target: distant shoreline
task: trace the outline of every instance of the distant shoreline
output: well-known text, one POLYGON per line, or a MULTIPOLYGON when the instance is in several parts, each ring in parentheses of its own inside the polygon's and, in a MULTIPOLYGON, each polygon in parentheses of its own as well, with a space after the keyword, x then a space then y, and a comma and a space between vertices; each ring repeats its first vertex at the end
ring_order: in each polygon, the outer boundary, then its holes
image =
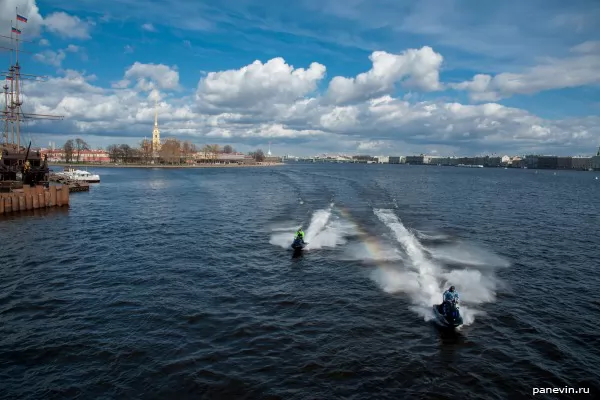
POLYGON ((125 164, 103 163, 76 163, 72 164, 64 163, 48 163, 49 167, 71 167, 76 168, 91 167, 114 168, 236 168, 259 167, 265 167, 285 165, 285 163, 272 163, 250 164, 237 164, 233 163, 229 164, 207 164, 185 165, 148 164, 125 164))

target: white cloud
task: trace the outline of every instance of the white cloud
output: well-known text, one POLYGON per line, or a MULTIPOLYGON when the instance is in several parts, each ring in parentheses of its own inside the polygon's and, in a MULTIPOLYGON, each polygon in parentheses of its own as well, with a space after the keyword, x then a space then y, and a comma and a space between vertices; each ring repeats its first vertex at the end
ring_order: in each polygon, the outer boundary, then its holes
POLYGON ((67 53, 80 53, 82 59, 86 60, 87 56, 82 52, 82 48, 76 45, 70 44, 65 49, 53 50, 45 50, 39 53, 34 54, 33 58, 39 62, 57 67, 61 67, 64 60, 66 59, 67 53))
POLYGON ((157 31, 153 24, 149 23, 146 23, 142 25, 142 29, 151 32, 157 32, 157 31))
POLYGON ((44 52, 38 53, 34 55, 34 59, 42 63, 50 65, 57 67, 60 67, 66 56, 65 50, 51 51, 53 50, 45 50, 44 52))
POLYGON ((149 91, 155 88, 175 90, 179 88, 179 74, 175 67, 172 68, 162 64, 144 64, 136 61, 125 73, 124 77, 126 80, 137 79, 137 86, 140 90, 149 91))
POLYGON ((48 40, 43 38, 43 39, 40 40, 39 43, 40 46, 50 46, 50 42, 48 40))
POLYGON ((44 20, 44 24, 47 30, 51 32, 67 38, 90 39, 90 29, 96 24, 91 21, 82 21, 79 17, 70 15, 64 12, 55 12, 48 15, 44 20))
POLYGON ((390 93, 394 90, 394 85, 404 79, 403 86, 428 91, 442 90, 442 86, 439 81, 439 70, 444 58, 438 53, 434 52, 431 47, 426 46, 420 49, 410 49, 398 55, 388 53, 384 51, 375 51, 370 56, 373 66, 368 72, 359 74, 354 78, 336 77, 332 79, 329 85, 328 95, 333 102, 339 104, 357 101, 363 101, 374 96, 390 93))
POLYGON ((223 109, 253 108, 257 109, 282 103, 288 104, 316 90, 318 82, 324 77, 326 68, 321 64, 313 62, 308 69, 296 68, 287 64, 283 58, 279 57, 270 60, 264 64, 258 60, 238 70, 230 70, 218 72, 210 72, 200 80, 196 95, 196 99, 201 108, 208 110, 223 109))
POLYGON ((561 59, 552 58, 546 60, 542 65, 534 66, 521 73, 503 73, 493 76, 482 74, 475 75, 472 80, 449 85, 455 89, 468 91, 473 101, 496 101, 517 94, 531 94, 553 89, 571 88, 600 83, 600 50, 600 42, 588 41, 570 49, 574 55, 561 59))
MULTIPOLYGON (((31 112, 65 115, 65 122, 33 122, 38 131, 56 131, 105 136, 132 136, 132 144, 151 134, 155 98, 159 101, 161 130, 163 134, 196 138, 197 142, 264 143, 272 139, 280 143, 304 142, 307 150, 301 153, 302 145, 290 146, 296 154, 317 151, 342 151, 381 154, 403 151, 425 152, 434 150, 462 154, 472 154, 489 149, 500 152, 527 152, 541 149, 565 151, 565 145, 577 150, 592 146, 600 135, 600 117, 546 120, 524 110, 493 103, 470 105, 438 100, 416 101, 411 98, 401 99, 374 89, 386 86, 366 85, 362 94, 354 83, 350 92, 357 96, 352 103, 331 102, 331 87, 322 96, 314 92, 325 75, 325 66, 314 62, 307 68, 294 68, 278 57, 264 63, 257 61, 240 69, 212 72, 200 78, 195 95, 187 97, 174 97, 174 91, 180 88, 178 69, 166 65, 134 63, 111 89, 100 88, 91 83, 93 77, 69 70, 61 77, 50 78, 48 82, 34 82, 27 90, 26 107, 34 108, 31 112)), ((392 74, 412 79, 411 75, 392 74)), ((393 55, 390 64, 397 62, 393 55)), ((424 89, 438 87, 424 85, 424 89)), ((426 79, 422 82, 440 82, 426 79)), ((372 82, 366 78, 361 82, 372 82)))

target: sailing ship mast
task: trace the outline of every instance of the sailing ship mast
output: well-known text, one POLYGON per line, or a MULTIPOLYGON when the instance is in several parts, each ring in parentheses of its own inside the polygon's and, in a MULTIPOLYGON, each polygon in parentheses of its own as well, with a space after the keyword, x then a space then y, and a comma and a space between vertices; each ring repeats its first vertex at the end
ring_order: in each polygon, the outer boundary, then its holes
POLYGON ((9 70, 0 72, 1 76, 5 76, 6 82, 3 87, 5 103, 4 110, 2 110, 1 119, 4 120, 4 135, 2 144, 6 147, 11 148, 19 152, 23 152, 27 149, 21 146, 21 132, 20 123, 29 119, 40 119, 61 120, 63 116, 41 114, 27 113, 22 111, 23 102, 21 97, 22 93, 21 86, 21 80, 45 81, 48 77, 29 74, 22 74, 19 62, 19 53, 27 51, 20 50, 19 42, 31 42, 19 38, 22 32, 19 26, 19 22, 27 23, 27 19, 19 14, 17 7, 16 12, 16 22, 14 26, 11 19, 11 32, 10 36, 0 35, 0 36, 11 40, 11 47, 1 47, 15 54, 15 63, 12 65, 12 53, 11 56, 11 64, 9 70), (12 44, 14 41, 14 48, 12 44))

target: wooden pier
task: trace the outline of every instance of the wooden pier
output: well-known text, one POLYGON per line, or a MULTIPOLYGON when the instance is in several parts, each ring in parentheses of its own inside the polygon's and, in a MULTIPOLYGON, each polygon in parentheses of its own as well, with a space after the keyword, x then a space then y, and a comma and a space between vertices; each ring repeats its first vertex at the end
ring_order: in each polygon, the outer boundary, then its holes
POLYGON ((47 188, 41 185, 33 186, 24 186, 20 189, 14 189, 8 193, 0 193, 0 215, 8 214, 21 211, 28 211, 38 209, 69 206, 69 197, 70 189, 68 185, 52 185, 47 188))

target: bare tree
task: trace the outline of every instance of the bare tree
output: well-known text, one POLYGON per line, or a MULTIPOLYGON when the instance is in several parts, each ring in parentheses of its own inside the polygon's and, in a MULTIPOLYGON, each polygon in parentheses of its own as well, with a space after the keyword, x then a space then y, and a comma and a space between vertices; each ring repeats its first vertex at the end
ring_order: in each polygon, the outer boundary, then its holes
POLYGON ((265 160, 265 156, 263 151, 261 150, 263 149, 259 149, 254 152, 250 153, 250 154, 254 159, 254 160, 258 162, 262 162, 265 160))
POLYGON ((189 141, 184 141, 181 147, 181 152, 184 159, 187 162, 188 159, 193 152, 192 151, 192 143, 189 141))
POLYGON ((200 151, 203 153, 203 158, 204 162, 208 162, 211 151, 210 145, 204 145, 201 149, 200 151))
POLYGON ((67 162, 71 162, 73 158, 74 149, 75 149, 74 141, 70 138, 63 146, 63 150, 65 157, 65 161, 67 162))
POLYGON ((111 162, 115 162, 115 164, 119 160, 121 155, 121 151, 119 145, 114 144, 107 146, 107 151, 109 155, 111 162))
POLYGON ((122 161, 125 163, 131 162, 131 159, 133 155, 132 147, 127 144, 122 144, 119 146, 121 153, 122 161))
POLYGON ((76 160, 79 164, 80 160, 80 156, 82 151, 89 150, 90 148, 88 144, 83 139, 79 138, 78 137, 75 141, 76 156, 76 160))
POLYGON ((152 144, 151 140, 147 139, 145 139, 141 141, 140 146, 140 156, 142 160, 144 163, 148 163, 149 161, 152 157, 153 153, 152 144))
POLYGON ((220 152, 220 146, 217 144, 212 144, 214 145, 209 145, 210 153, 213 162, 217 162, 216 161, 220 152))
POLYGON ((164 161, 172 164, 176 162, 179 163, 181 162, 181 145, 180 141, 174 138, 168 138, 161 147, 160 156, 164 161))

